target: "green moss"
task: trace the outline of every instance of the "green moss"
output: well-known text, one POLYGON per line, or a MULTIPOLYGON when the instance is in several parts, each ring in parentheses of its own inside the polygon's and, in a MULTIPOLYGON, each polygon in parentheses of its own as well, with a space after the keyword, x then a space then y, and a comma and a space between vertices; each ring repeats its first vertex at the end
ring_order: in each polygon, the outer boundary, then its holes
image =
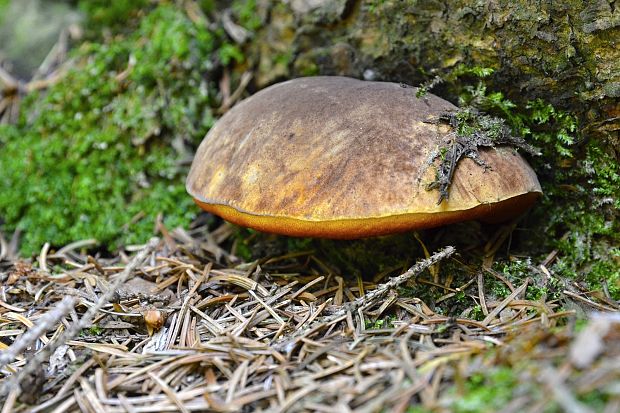
MULTIPOLYGON (((566 353, 569 347, 577 341, 577 332, 587 326, 587 321, 577 319, 574 327, 554 328, 541 332, 540 328, 520 330, 515 336, 504 338, 506 345, 494 348, 479 355, 477 360, 468 364, 469 368, 461 372, 467 377, 458 377, 452 387, 443 392, 438 403, 441 408, 436 411, 447 411, 459 413, 504 411, 517 399, 522 399, 522 411, 535 410, 549 412, 562 412, 564 406, 558 403, 556 398, 549 396, 544 375, 550 373, 552 368, 562 369, 566 367, 566 353)), ((596 362, 593 367, 582 370, 574 369, 567 369, 563 377, 564 384, 572 396, 592 411, 603 411, 613 396, 612 383, 602 380, 605 384, 588 388, 579 385, 595 370, 613 358, 612 352, 604 352, 603 359, 596 362)))
POLYGON ((487 372, 474 374, 466 380, 465 385, 464 393, 454 398, 454 402, 451 407, 455 413, 472 413, 495 412, 506 406, 509 401, 513 399, 513 391, 519 382, 518 378, 512 368, 506 367, 496 367, 487 372))
POLYGON ((275 56, 273 60, 275 65, 277 66, 284 67, 288 67, 293 59, 293 55, 292 51, 288 51, 284 53, 280 53, 275 56))
POLYGON ((320 69, 316 62, 317 58, 317 52, 313 52, 311 53, 307 53, 302 56, 296 58, 294 64, 296 73, 303 77, 308 76, 314 76, 320 74, 320 69))
POLYGON ((81 330, 80 335, 80 337, 87 337, 98 336, 102 334, 104 330, 104 329, 100 327, 95 325, 86 329, 81 330))
POLYGON ((89 20, 85 26, 88 35, 96 37, 100 36, 102 30, 118 33, 120 31, 125 31, 135 26, 136 18, 150 8, 148 0, 79 0, 78 7, 89 20))
POLYGON ((366 3, 364 6, 367 12, 373 14, 379 12, 379 9, 385 4, 386 0, 374 0, 366 3))
POLYGON ((21 108, 23 115, 18 125, 0 128, 0 215, 8 232, 19 226, 24 230, 22 252, 33 253, 45 242, 60 245, 78 239, 94 237, 110 249, 124 243, 143 242, 152 232, 156 215, 163 213, 167 226, 188 225, 197 211, 184 189, 187 160, 214 120, 211 109, 215 104, 216 88, 209 75, 217 66, 223 50, 235 60, 242 58, 225 42, 223 31, 213 31, 189 19, 181 9, 169 4, 163 4, 148 12, 134 31, 109 43, 86 43, 74 54, 78 65, 44 94, 28 96, 21 108))
POLYGON ((592 409, 591 411, 600 412, 604 412, 606 408, 608 408, 610 402, 613 396, 606 392, 598 389, 591 390, 591 392, 577 398, 577 400, 584 404, 592 409))
POLYGON ((395 328, 393 323, 396 319, 396 317, 392 315, 382 318, 374 320, 366 320, 365 325, 365 329, 369 330, 384 329, 395 328))
POLYGON ((319 70, 318 66, 314 63, 313 62, 309 62, 308 64, 302 67, 299 71, 302 76, 315 76, 319 74, 319 70))
MULTIPOLYGON (((563 285, 557 283, 557 279, 548 280, 537 272, 531 258, 525 259, 516 259, 512 261, 506 262, 499 261, 494 264, 494 269, 503 275, 513 286, 517 287, 523 284, 528 277, 531 281, 525 293, 525 299, 533 301, 544 299, 544 301, 549 301, 560 298, 563 285)), ((485 285, 490 293, 490 297, 497 300, 501 300, 507 297, 511 293, 506 284, 492 277, 488 277, 485 281, 485 285)))
POLYGON ((431 413, 434 411, 433 410, 420 406, 409 406, 406 411, 408 413, 431 413))
POLYGON ((480 305, 476 305, 469 314, 469 318, 470 317, 475 320, 482 321, 486 316, 483 311, 481 306, 480 305))
POLYGON ((579 282, 584 282, 586 288, 601 291, 607 289, 612 299, 620 300, 620 262, 618 245, 620 245, 620 226, 617 213, 620 209, 620 167, 612 155, 606 153, 598 142, 591 141, 587 143, 575 160, 564 167, 551 168, 545 172, 554 180, 544 182, 543 188, 545 195, 541 208, 536 210, 533 218, 540 223, 541 233, 530 241, 550 244, 560 252, 551 268, 557 275, 579 282))
MULTIPOLYGON (((587 139, 579 134, 579 123, 575 115, 559 110, 541 99, 515 103, 505 97, 501 92, 489 91, 482 77, 489 76, 490 70, 479 67, 469 69, 458 66, 453 73, 446 76, 453 89, 460 90, 460 104, 474 106, 504 120, 515 136, 519 136, 541 149, 542 156, 529 159, 539 176, 545 194, 540 205, 534 208, 528 224, 532 231, 524 246, 531 256, 541 253, 541 259, 553 249, 558 249, 558 257, 551 269, 558 276, 584 282, 590 288, 597 290, 607 289, 613 299, 620 299, 620 261, 616 246, 620 244, 620 225, 617 218, 620 207, 620 167, 613 155, 604 150, 601 142, 587 139), (460 79, 469 76, 469 81, 460 79)), ((513 265, 508 273, 517 270, 513 265)), ((540 290, 540 294, 552 292, 540 290)))
POLYGON ((237 23, 247 29, 251 31, 255 31, 259 29, 262 25, 262 21, 257 11, 256 0, 234 0, 232 4, 232 10, 237 18, 237 23))
POLYGON ((219 51, 219 56, 223 65, 228 65, 233 62, 242 63, 244 59, 244 56, 240 49, 235 45, 231 44, 224 44, 219 51))

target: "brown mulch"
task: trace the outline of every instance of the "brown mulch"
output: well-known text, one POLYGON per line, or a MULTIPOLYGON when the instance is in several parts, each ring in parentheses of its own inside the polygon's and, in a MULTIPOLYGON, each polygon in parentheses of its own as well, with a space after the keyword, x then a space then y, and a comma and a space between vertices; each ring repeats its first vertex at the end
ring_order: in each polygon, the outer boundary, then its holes
MULTIPOLYGON (((454 294, 467 291, 473 305, 481 306, 484 317, 444 316, 420 299, 406 294, 393 283, 380 285, 359 279, 347 279, 313 267, 312 252, 301 252, 244 263, 229 246, 231 230, 227 224, 209 233, 206 229, 162 231, 162 239, 125 250, 112 258, 98 258, 79 252, 94 243, 88 239, 53 252, 46 245, 37 259, 30 261, 18 259, 5 239, 0 236, 0 397, 4 412, 140 412, 239 411, 404 412, 416 405, 424 411, 450 412, 467 388, 467 378, 501 366, 512 368, 521 382, 502 411, 543 411, 549 408, 577 412, 620 412, 620 321, 618 304, 591 293, 567 290, 564 303, 526 300, 525 294, 531 283, 528 278, 521 286, 506 285, 512 293, 497 301, 485 295, 483 273, 462 289, 452 289, 454 294), (580 334, 575 324, 575 312, 598 310, 580 334), (588 404, 593 395, 600 395, 595 408, 588 404)), ((398 282, 428 282, 442 277, 442 264, 454 252, 448 247, 406 271, 398 282)))

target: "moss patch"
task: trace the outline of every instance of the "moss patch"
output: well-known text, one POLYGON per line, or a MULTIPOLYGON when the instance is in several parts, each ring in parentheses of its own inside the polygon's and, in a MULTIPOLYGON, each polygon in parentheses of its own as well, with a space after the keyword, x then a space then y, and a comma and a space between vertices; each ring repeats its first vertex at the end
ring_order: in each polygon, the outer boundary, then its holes
MULTIPOLYGON (((45 242, 61 245, 77 239, 96 238, 106 247, 113 248, 120 243, 142 242, 152 233, 156 216, 162 213, 168 226, 188 225, 197 211, 184 189, 184 179, 193 148, 205 134, 214 120, 211 108, 217 104, 216 72, 223 62, 244 59, 226 39, 223 29, 212 30, 200 22, 190 19, 183 9, 164 3, 152 9, 132 9, 131 15, 146 14, 128 35, 119 35, 109 42, 87 42, 73 54, 77 65, 60 81, 43 94, 28 96, 22 107, 23 116, 17 125, 0 127, 0 214, 6 232, 18 227, 24 230, 22 249, 27 254, 34 252, 45 242)), ((112 8, 99 18, 94 8, 92 19, 101 19, 103 24, 118 12, 118 8, 112 8)))
MULTIPOLYGON (((588 139, 586 132, 581 132, 575 115, 558 109, 541 98, 517 104, 508 99, 501 93, 488 90, 484 80, 480 79, 473 84, 460 86, 460 105, 471 105, 502 118, 513 134, 540 148, 543 156, 531 158, 532 165, 539 175, 544 194, 542 204, 533 208, 528 224, 532 229, 531 236, 525 240, 523 247, 532 258, 539 254, 541 260, 553 249, 558 250, 557 260, 553 261, 551 268, 556 275, 583 283, 583 288, 599 290, 612 299, 620 299, 620 261, 616 245, 620 245, 620 227, 618 217, 620 206, 620 167, 613 154, 606 150, 603 142, 588 139)), ((479 69, 459 70, 466 75, 483 78, 488 74, 479 69)))

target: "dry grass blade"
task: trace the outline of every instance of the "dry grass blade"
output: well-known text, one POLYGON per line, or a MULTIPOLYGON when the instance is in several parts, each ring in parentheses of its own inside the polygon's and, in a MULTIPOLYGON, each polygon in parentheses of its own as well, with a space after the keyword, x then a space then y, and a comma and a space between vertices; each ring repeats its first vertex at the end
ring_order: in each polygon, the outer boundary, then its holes
POLYGON ((250 295, 252 295, 269 313, 279 324, 284 325, 285 323, 279 315, 275 312, 273 308, 268 305, 255 294, 253 290, 249 290, 250 295))
MULTIPOLYGON (((249 291, 258 291, 260 295, 264 297, 269 294, 267 290, 262 286, 253 280, 244 276, 235 274, 225 274, 223 275, 217 275, 209 278, 209 282, 215 283, 220 282, 225 282, 233 284, 244 288, 249 291)), ((217 273, 215 270, 213 273, 217 273)))

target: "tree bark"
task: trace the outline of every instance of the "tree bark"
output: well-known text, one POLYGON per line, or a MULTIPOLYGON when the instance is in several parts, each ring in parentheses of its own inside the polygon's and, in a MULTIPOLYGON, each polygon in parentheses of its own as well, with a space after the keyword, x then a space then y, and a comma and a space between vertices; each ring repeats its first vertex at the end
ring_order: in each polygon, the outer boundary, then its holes
POLYGON ((459 64, 490 67, 496 70, 486 84, 518 103, 537 98, 541 98, 559 108, 573 112, 581 119, 582 131, 588 137, 603 138, 619 155, 620 151, 620 3, 610 0, 579 1, 473 0, 438 1, 432 0, 291 0, 287 2, 258 2, 267 22, 256 35, 258 39, 248 44, 247 51, 257 64, 257 85, 262 87, 281 79, 313 74, 345 75, 360 78, 395 81, 414 85, 428 79, 432 73, 445 73, 459 64))

